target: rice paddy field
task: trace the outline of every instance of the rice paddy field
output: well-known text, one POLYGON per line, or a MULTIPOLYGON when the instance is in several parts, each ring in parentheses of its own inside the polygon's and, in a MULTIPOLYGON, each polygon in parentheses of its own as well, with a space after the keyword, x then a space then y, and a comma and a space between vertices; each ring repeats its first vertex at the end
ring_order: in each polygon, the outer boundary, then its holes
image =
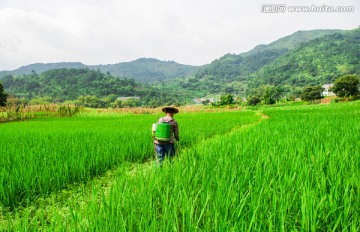
POLYGON ((157 121, 162 114, 99 113, 83 113, 70 118, 37 118, 25 121, 0 124, 0 231, 360 231, 360 101, 337 104, 282 107, 253 110, 221 110, 214 112, 182 112, 174 117, 179 123, 180 136, 176 157, 172 163, 166 162, 162 168, 156 167, 151 135, 151 124, 157 121))

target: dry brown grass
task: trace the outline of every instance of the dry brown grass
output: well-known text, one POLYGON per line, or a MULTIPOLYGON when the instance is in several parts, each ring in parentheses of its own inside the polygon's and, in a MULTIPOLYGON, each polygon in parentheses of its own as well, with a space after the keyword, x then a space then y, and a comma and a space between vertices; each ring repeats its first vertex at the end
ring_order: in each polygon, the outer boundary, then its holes
MULTIPOLYGON (((245 107, 239 106, 216 107, 215 107, 199 105, 187 105, 185 106, 175 107, 179 110, 180 114, 182 112, 190 113, 195 112, 217 112, 230 111, 234 111, 245 110, 245 107)), ((112 108, 106 109, 96 109, 97 114, 98 113, 122 113, 143 114, 150 114, 161 113, 163 107, 151 108, 142 107, 139 107, 135 108, 120 108, 110 109, 112 108)))

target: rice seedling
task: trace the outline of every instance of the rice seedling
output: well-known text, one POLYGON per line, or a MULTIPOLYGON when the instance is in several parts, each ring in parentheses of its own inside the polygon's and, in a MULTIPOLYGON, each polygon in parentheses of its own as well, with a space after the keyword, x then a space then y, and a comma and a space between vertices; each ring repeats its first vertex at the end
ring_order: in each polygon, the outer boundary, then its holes
MULTIPOLYGON (((11 230, 23 231, 27 230, 112 231, 315 231, 360 231, 360 199, 359 195, 360 179, 360 146, 359 142, 360 120, 360 102, 323 106, 301 106, 281 108, 268 108, 263 111, 266 116, 260 120, 260 115, 253 112, 199 113, 178 115, 182 149, 172 165, 164 165, 162 169, 149 168, 145 165, 141 165, 134 171, 128 171, 124 162, 142 162, 150 157, 151 145, 139 148, 137 143, 130 144, 127 150, 141 152, 133 156, 125 152, 117 164, 120 168, 112 179, 112 184, 107 188, 96 184, 84 194, 85 198, 63 202, 61 206, 56 202, 40 208, 35 216, 25 210, 21 213, 14 212, 10 217, 8 225, 11 230), (64 215, 61 207, 67 208, 68 214, 64 215), (150 153, 142 158, 141 154, 150 153)), ((137 127, 126 127, 129 123, 133 126, 135 121, 150 130, 149 125, 156 120, 159 115, 126 116, 115 117, 80 117, 67 119, 71 129, 77 125, 75 135, 88 135, 88 124, 97 134, 92 137, 105 143, 112 139, 105 134, 115 134, 106 127, 114 127, 113 121, 122 126, 121 133, 131 136, 144 136, 137 127), (104 129, 108 133, 101 134, 104 129)), ((57 127, 55 132, 66 138, 69 128, 57 127)), ((84 149, 77 140, 71 153, 84 149)), ((94 149, 86 139, 94 141, 85 136, 81 141, 94 149)), ((100 155, 107 158, 98 163, 105 162, 110 156, 105 154, 100 155)), ((62 162, 71 160, 68 155, 62 162)), ((106 146, 106 150, 110 149, 113 145, 106 146)), ((50 120, 46 123, 59 123, 50 120)))
MULTIPOLYGON (((2 206, 12 209, 20 205, 26 205, 39 195, 47 194, 65 187, 70 184, 86 182, 95 176, 100 175, 125 161, 134 162, 143 162, 153 157, 153 151, 150 125, 157 120, 160 115, 117 115, 105 116, 101 115, 97 117, 90 116, 60 119, 52 118, 41 118, 25 122, 19 122, 1 125, 0 130, 1 137, 0 144, 1 153, 0 158, 0 201, 2 206)), ((210 121, 204 115, 184 114, 179 117, 179 121, 184 121, 181 126, 191 128, 191 123, 195 124, 200 130, 195 133, 190 130, 183 130, 181 146, 185 147, 206 137, 225 132, 238 124, 234 118, 239 117, 237 112, 230 115, 231 122, 219 128, 209 126, 210 121)), ((224 118, 224 113, 213 114, 214 119, 224 118)))
MULTIPOLYGON (((117 177, 108 194, 100 194, 98 199, 89 202, 85 208, 74 208, 73 212, 76 216, 76 222, 61 218, 67 222, 64 229, 101 231, 106 230, 196 231, 358 231, 360 227, 359 168, 360 155, 359 136, 360 124, 359 120, 360 112, 357 103, 338 106, 288 108, 284 109, 268 109, 264 112, 270 118, 250 127, 243 127, 226 134, 212 137, 183 150, 175 163, 164 167, 162 170, 140 171, 135 175, 122 175, 117 177)), ((101 192, 101 187, 94 191, 101 192)))

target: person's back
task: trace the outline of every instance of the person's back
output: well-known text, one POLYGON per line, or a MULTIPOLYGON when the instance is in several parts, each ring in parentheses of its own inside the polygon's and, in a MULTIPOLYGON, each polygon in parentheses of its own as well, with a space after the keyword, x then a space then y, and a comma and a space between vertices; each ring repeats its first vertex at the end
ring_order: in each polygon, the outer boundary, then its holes
MULTIPOLYGON (((175 114, 179 112, 177 108, 171 107, 166 107, 161 110, 166 113, 166 116, 159 119, 157 123, 167 123, 171 125, 170 136, 170 140, 168 141, 161 141, 157 139, 154 140, 154 142, 158 164, 161 165, 163 162, 165 157, 167 156, 171 159, 170 160, 174 157, 175 153, 175 140, 179 142, 179 135, 178 124, 174 118, 173 119, 174 115, 175 114)), ((153 137, 154 135, 154 130, 153 132, 153 137)))

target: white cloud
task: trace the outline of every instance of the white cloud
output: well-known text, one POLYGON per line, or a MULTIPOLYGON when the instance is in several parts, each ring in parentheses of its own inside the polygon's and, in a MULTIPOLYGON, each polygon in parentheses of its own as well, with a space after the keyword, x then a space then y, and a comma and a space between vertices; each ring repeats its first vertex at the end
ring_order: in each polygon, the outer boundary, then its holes
MULTIPOLYGON (((232 0, 215 1, 165 0, 106 0, 102 1, 88 0, 19 0, 15 1, 3 0, 0 4, 0 70, 7 69, 14 69, 31 63, 40 62, 78 61, 87 64, 102 64, 122 62, 136 59, 140 57, 152 57, 164 60, 173 60, 180 63, 199 65, 207 63, 227 53, 239 53, 247 51, 260 43, 268 43, 299 30, 304 30, 326 28, 350 29, 359 26, 359 2, 354 0, 342 1, 340 5, 354 5, 356 11, 352 13, 290 13, 268 14, 261 13, 261 5, 270 2, 266 1, 243 2, 232 0)), ((315 0, 311 1, 291 1, 295 5, 302 5, 323 4, 322 1, 315 0)), ((326 4, 338 6, 340 1, 327 1, 326 4)))

